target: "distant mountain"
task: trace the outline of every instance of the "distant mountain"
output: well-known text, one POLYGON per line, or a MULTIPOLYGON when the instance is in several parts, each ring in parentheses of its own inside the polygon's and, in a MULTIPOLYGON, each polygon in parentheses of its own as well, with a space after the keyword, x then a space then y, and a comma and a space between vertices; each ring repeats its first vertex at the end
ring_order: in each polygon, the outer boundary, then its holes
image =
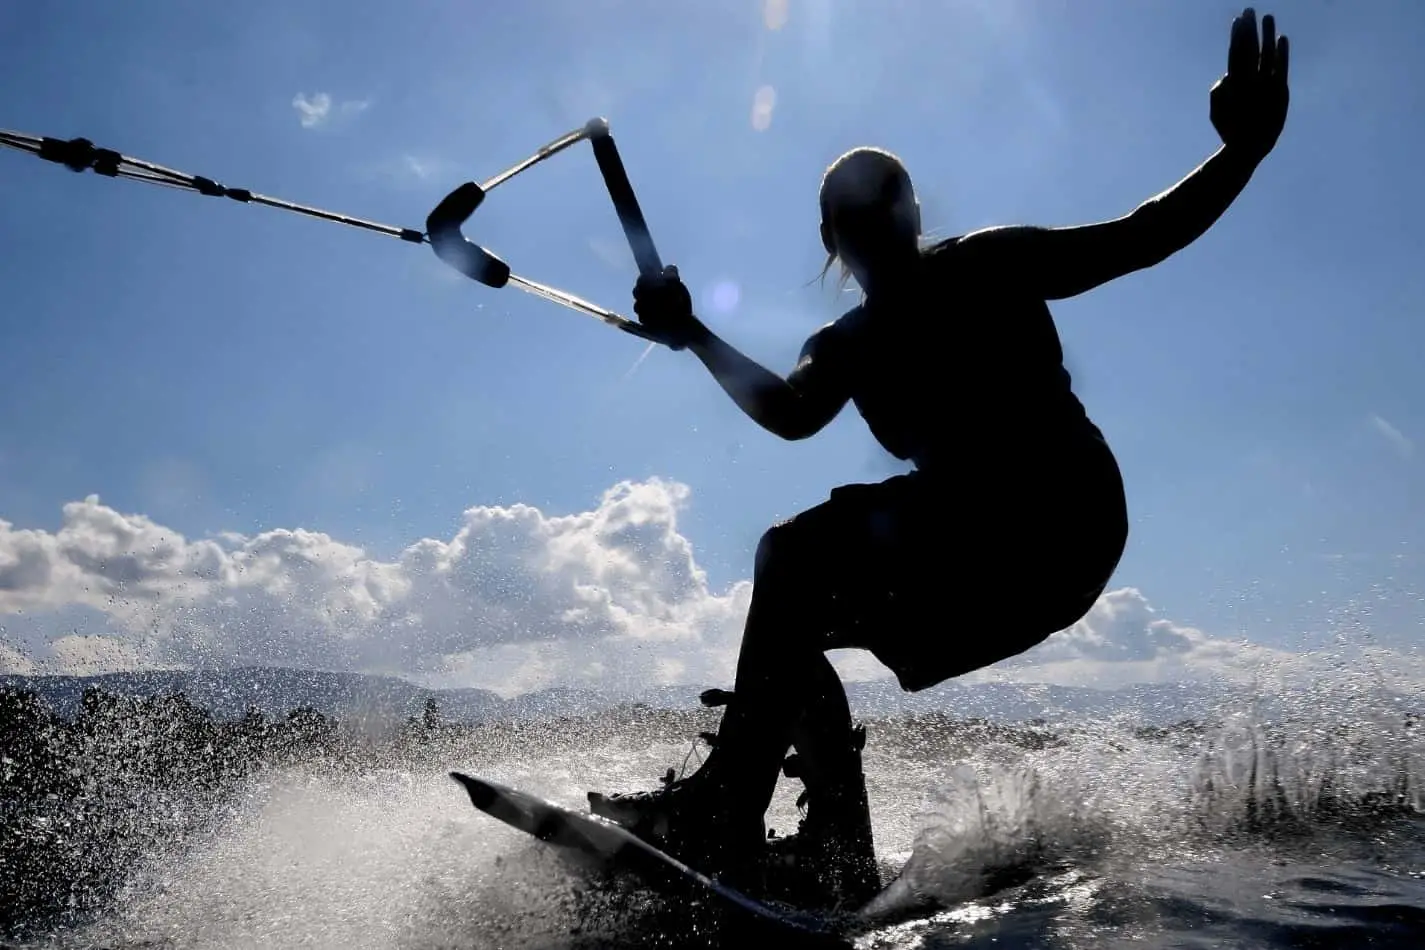
POLYGON ((917 694, 904 693, 893 680, 848 684, 848 698, 856 715, 878 716, 946 710, 961 718, 980 718, 1006 722, 1039 719, 1050 721, 1077 720, 1123 716, 1148 724, 1165 725, 1191 718, 1209 718, 1230 696, 1226 690, 1203 685, 1169 684, 1138 685, 1114 690, 1027 683, 997 683, 966 685, 953 680, 917 694))
MULTIPOLYGON (((702 686, 656 687, 639 693, 614 693, 558 686, 506 699, 481 689, 430 690, 399 678, 267 667, 215 671, 152 671, 91 676, 0 676, 0 687, 10 685, 35 691, 63 716, 77 713, 84 689, 93 686, 118 695, 143 696, 181 692, 220 718, 236 718, 253 706, 273 716, 304 705, 348 722, 390 723, 421 714, 428 699, 436 700, 442 719, 463 722, 589 715, 622 703, 639 702, 660 708, 681 709, 696 707, 702 686)), ((917 694, 904 693, 893 680, 848 684, 848 696, 854 715, 868 718, 940 710, 962 718, 983 718, 1004 722, 1037 719, 1056 721, 1126 716, 1147 725, 1164 725, 1190 718, 1208 718, 1228 694, 1202 686, 1148 685, 1112 690, 1011 683, 964 685, 953 681, 917 694)))
POLYGON ((148 671, 87 676, 0 676, 0 687, 9 685, 36 691, 58 713, 69 717, 78 711, 84 690, 93 686, 113 694, 138 697, 183 692, 191 702, 210 710, 217 718, 237 718, 253 706, 270 715, 281 715, 294 708, 310 707, 345 720, 388 721, 421 714, 427 698, 436 698, 444 717, 469 721, 487 719, 504 704, 496 693, 474 689, 430 691, 400 678, 271 667, 256 667, 217 671, 148 671))

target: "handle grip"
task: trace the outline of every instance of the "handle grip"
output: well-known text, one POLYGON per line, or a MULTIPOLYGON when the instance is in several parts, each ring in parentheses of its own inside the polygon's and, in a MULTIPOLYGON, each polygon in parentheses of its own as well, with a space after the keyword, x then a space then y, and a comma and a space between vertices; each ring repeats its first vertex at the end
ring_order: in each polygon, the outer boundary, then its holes
POLYGON ((662 272, 663 265, 615 144, 606 124, 596 120, 589 125, 591 146, 640 273, 645 276, 653 276, 662 272))
POLYGON ((483 284, 498 289, 508 284, 511 274, 509 264, 463 236, 461 226, 483 202, 485 190, 475 182, 468 182, 453 191, 434 208, 427 219, 427 234, 435 252, 440 259, 461 273, 483 284))

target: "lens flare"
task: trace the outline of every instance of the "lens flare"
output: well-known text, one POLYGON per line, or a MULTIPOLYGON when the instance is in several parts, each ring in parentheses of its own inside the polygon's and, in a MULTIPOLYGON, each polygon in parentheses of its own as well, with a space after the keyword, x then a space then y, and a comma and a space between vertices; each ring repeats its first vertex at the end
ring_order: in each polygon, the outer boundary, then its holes
POLYGON ((723 278, 710 285, 703 294, 703 305, 705 310, 720 313, 728 313, 736 309, 740 301, 740 288, 737 282, 728 278, 723 278))
POLYGON ((776 91, 771 85, 764 85, 758 89, 754 95, 751 119, 753 128, 758 131, 765 131, 770 125, 776 101, 776 91))
POLYGON ((763 14, 765 27, 770 31, 776 31, 783 27, 787 22, 789 10, 788 0, 765 0, 763 14))

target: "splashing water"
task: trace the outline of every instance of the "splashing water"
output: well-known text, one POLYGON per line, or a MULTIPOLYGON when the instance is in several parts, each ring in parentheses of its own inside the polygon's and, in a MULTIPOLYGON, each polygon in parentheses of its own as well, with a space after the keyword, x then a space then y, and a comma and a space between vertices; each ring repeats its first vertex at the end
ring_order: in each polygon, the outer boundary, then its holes
MULTIPOLYGON (((1314 703, 1268 721, 1249 708, 1224 710, 1216 723, 1147 729, 1128 721, 1014 726, 927 715, 871 722, 866 765, 878 847, 896 881, 871 908, 876 924, 858 939, 862 947, 990 946, 1015 947, 1210 946, 1410 946, 1425 924, 1425 828, 1420 817, 1425 764, 1416 722, 1393 705, 1314 703)), ((409 748, 369 744, 352 755, 285 764, 236 782, 229 796, 188 802, 209 811, 206 823, 149 801, 108 804, 144 844, 137 857, 107 871, 123 879, 91 912, 32 929, 30 945, 64 947, 558 948, 707 945, 688 912, 570 865, 560 854, 474 811, 445 773, 461 767, 578 807, 585 790, 644 787, 687 754, 687 738, 712 724, 705 712, 625 708, 587 718, 455 728, 409 748)), ((795 826, 794 788, 787 782, 768 817, 774 827, 795 826)))

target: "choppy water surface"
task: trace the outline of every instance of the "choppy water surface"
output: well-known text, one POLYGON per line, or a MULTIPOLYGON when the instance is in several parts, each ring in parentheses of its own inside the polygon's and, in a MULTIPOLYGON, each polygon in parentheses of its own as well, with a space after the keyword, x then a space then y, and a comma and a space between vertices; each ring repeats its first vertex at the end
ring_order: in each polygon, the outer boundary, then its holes
MULTIPOLYGON (((1132 721, 999 726, 931 717, 871 722, 867 766, 878 847, 899 882, 884 898, 885 922, 856 937, 864 948, 977 947, 1425 947, 1425 823, 1421 817, 1425 751, 1413 721, 1391 704, 1306 703, 1296 718, 1264 725, 1247 710, 1226 710, 1214 726, 1136 730, 1132 721), (910 906, 935 907, 906 918, 910 906)), ((706 946, 716 942, 696 912, 633 889, 617 889, 565 863, 557 853, 474 811, 446 771, 456 768, 488 776, 581 808, 584 790, 645 786, 688 753, 688 738, 714 721, 706 714, 624 709, 591 719, 551 723, 510 723, 458 730, 397 756, 373 754, 365 765, 295 765, 246 781, 197 832, 164 834, 165 815, 142 814, 147 852, 116 871, 125 882, 99 913, 57 923, 25 945, 71 947, 553 948, 706 946)), ((791 784, 773 807, 772 825, 795 828, 791 784)))

